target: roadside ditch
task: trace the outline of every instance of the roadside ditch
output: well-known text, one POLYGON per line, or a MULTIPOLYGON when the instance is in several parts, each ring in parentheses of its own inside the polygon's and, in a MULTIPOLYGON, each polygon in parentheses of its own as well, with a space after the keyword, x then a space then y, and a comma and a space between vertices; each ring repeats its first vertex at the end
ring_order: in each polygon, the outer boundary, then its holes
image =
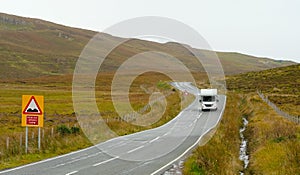
POLYGON ((246 129, 249 122, 248 121, 246 116, 245 115, 242 117, 243 123, 243 124, 239 131, 241 142, 240 147, 239 158, 243 163, 243 169, 244 170, 240 171, 240 175, 244 175, 244 171, 247 169, 249 162, 249 156, 247 152, 248 142, 247 137, 246 139, 244 133, 246 129))

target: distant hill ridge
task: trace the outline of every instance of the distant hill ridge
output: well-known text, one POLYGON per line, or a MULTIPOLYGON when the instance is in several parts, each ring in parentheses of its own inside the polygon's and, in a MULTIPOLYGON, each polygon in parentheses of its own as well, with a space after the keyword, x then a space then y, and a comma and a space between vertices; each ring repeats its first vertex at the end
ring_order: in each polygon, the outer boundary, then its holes
MULTIPOLYGON (((0 14, 0 79, 16 79, 29 78, 50 75, 60 75, 73 73, 76 62, 83 48, 88 42, 97 32, 81 29, 69 27, 38 19, 27 18, 1 13, 0 14)), ((195 66, 192 55, 188 50, 177 43, 166 43, 164 44, 141 40, 134 39, 126 43, 116 50, 116 54, 110 55, 106 64, 109 70, 114 70, 129 56, 149 50, 158 50, 164 52, 171 53, 185 63, 190 70, 195 71, 203 71, 199 65, 195 66)), ((234 74, 252 71, 258 71, 278 67, 291 65, 296 63, 289 61, 278 61, 266 58, 260 58, 237 53, 217 52, 226 74, 234 74)), ((107 43, 118 38, 107 34, 107 43)))

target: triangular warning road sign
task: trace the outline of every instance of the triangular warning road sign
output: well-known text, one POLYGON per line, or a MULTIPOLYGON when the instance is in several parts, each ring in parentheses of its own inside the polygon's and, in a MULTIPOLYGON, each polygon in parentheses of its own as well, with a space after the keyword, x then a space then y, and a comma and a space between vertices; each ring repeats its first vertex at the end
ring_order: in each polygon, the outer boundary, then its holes
POLYGON ((28 102, 26 106, 23 111, 23 114, 32 114, 41 115, 42 113, 42 111, 39 105, 33 95, 28 102))

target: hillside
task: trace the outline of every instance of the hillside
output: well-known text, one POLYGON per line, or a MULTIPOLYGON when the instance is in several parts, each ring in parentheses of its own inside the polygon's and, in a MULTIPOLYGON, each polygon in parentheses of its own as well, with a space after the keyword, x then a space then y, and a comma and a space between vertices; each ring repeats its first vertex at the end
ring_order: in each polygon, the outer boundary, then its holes
MULTIPOLYGON (((82 50, 87 43, 96 33, 92 31, 74 28, 56 24, 38 19, 26 18, 0 13, 0 79, 16 79, 31 78, 48 75, 54 75, 69 74, 73 73, 74 66, 82 50)), ((155 50, 167 53, 171 53, 182 61, 192 70, 196 72, 203 71, 202 67, 193 60, 193 56, 187 49, 176 43, 167 43, 163 44, 135 39, 134 38, 116 49, 114 54, 110 55, 106 63, 108 70, 114 70, 129 56, 149 50, 155 50)), ((262 70, 294 64, 293 62, 285 61, 276 61, 271 59, 254 57, 236 53, 231 53, 217 52, 218 55, 224 68, 225 74, 233 74, 245 72, 262 70)), ((118 38, 108 35, 104 38, 109 42, 118 38)))
POLYGON ((294 115, 299 116, 300 114, 300 69, 300 64, 290 66, 277 68, 256 72, 251 72, 233 76, 226 79, 228 89, 243 92, 243 93, 254 92, 257 90, 261 90, 265 95, 267 95, 270 100, 282 109, 287 112, 294 115))
POLYGON ((226 74, 235 74, 253 71, 258 71, 275 68, 278 67, 287 66, 295 63, 289 61, 275 60, 267 58, 262 58, 238 53, 228 52, 217 52, 217 54, 220 59, 226 74))

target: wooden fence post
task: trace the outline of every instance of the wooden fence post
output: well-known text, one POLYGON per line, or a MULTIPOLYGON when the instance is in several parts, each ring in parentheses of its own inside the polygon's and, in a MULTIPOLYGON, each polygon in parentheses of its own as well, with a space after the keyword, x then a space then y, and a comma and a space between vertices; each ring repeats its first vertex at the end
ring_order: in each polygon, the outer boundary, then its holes
POLYGON ((20 135, 20 147, 22 147, 22 132, 20 135))
POLYGON ((32 132, 32 140, 34 140, 34 132, 32 132))
POLYGON ((7 137, 6 142, 7 151, 9 148, 9 137, 7 137))

